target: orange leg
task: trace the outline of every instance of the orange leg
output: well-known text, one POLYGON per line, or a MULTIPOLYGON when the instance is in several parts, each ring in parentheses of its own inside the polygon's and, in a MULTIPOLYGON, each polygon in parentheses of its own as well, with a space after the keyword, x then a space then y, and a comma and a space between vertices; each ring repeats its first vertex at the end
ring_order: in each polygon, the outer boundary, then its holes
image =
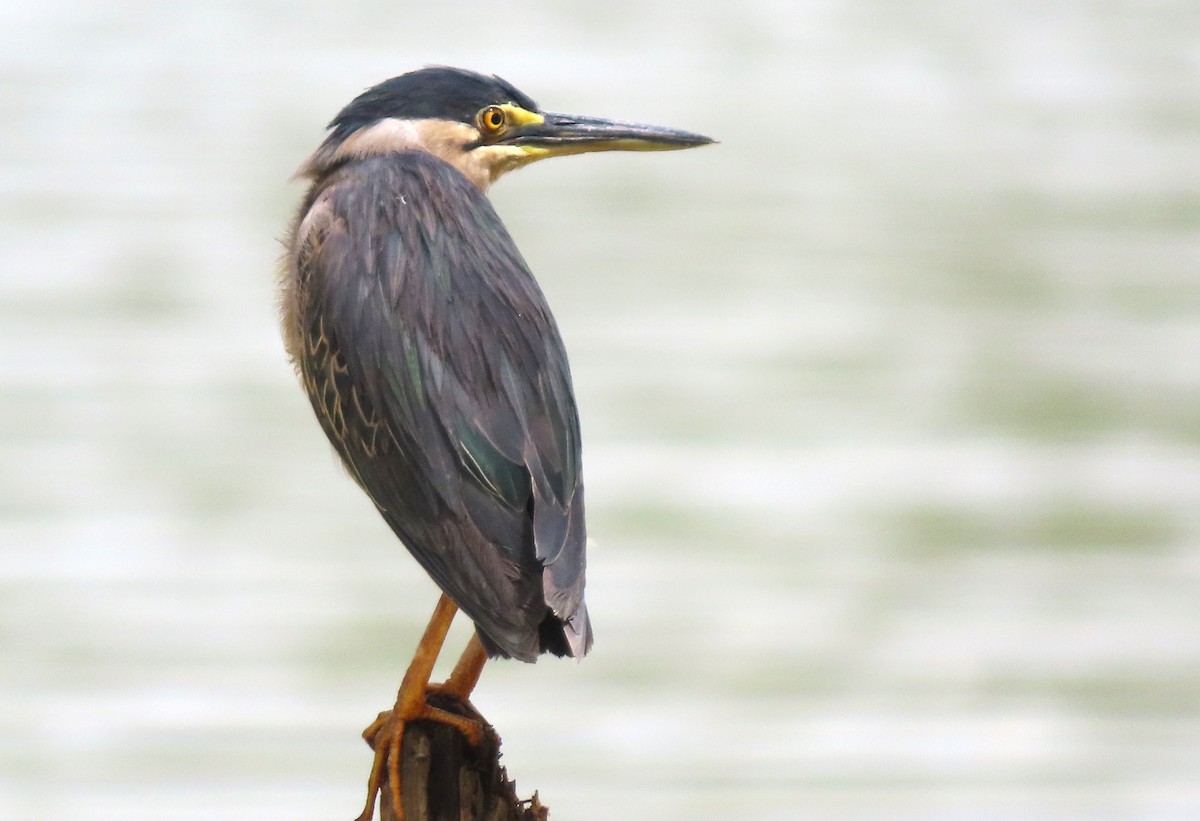
POLYGON ((487 653, 479 639, 477 634, 473 634, 464 651, 449 677, 444 683, 429 686, 429 690, 455 696, 462 700, 468 700, 478 682, 484 666, 488 659, 487 653))
MULTIPOLYGON (((376 720, 364 730, 363 737, 374 750, 375 755, 368 786, 368 798, 363 812, 356 821, 371 821, 385 770, 387 774, 393 807, 398 818, 403 818, 403 805, 399 770, 405 724, 415 720, 433 720, 457 727, 474 745, 479 742, 481 730, 478 722, 429 706, 426 701, 426 693, 430 688, 429 679, 457 609, 453 601, 442 594, 400 687, 394 709, 379 714, 376 720)), ((479 678, 476 670, 470 686, 479 678)), ((464 676, 470 674, 471 670, 464 670, 464 676)), ((471 652, 470 644, 464 658, 471 652)))

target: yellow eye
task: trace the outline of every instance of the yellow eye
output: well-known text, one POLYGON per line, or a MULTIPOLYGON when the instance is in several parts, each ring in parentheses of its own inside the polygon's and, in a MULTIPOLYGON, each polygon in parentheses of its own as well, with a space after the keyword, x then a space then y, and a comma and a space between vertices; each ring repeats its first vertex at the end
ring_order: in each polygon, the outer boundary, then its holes
POLYGON ((504 127, 506 123, 506 116, 504 110, 498 106, 489 106, 481 111, 478 118, 482 130, 487 134, 494 135, 500 132, 504 127))

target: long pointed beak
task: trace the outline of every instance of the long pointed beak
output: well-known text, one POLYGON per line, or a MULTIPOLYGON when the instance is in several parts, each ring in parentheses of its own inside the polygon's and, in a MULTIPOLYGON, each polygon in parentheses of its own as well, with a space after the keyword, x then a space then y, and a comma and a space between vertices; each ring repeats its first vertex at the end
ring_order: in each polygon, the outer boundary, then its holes
POLYGON ((650 151, 677 150, 709 144, 716 141, 706 136, 672 128, 585 116, 545 113, 541 122, 529 122, 518 127, 503 142, 523 148, 533 155, 556 156, 603 151, 650 151))

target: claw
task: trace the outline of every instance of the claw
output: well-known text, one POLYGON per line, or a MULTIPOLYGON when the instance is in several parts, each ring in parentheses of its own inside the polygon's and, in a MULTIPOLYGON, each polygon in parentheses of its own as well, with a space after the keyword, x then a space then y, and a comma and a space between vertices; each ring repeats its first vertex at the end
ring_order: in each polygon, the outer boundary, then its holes
POLYGON ((472 746, 479 746, 484 731, 480 722, 430 705, 423 700, 406 716, 397 716, 397 710, 385 711, 363 732, 363 737, 373 749, 375 754, 368 785, 368 798, 363 812, 355 821, 369 821, 373 818, 377 798, 381 792, 385 773, 394 813, 397 819, 403 819, 403 802, 400 767, 403 756, 404 729, 410 722, 420 720, 434 721, 452 726, 463 734, 472 746))
POLYGON ((478 679, 487 655, 477 637, 473 637, 462 657, 447 681, 441 684, 430 684, 429 677, 457 608, 449 598, 443 595, 401 685, 394 708, 383 712, 363 731, 362 736, 375 753, 368 783, 368 795, 364 809, 356 821, 372 821, 385 776, 395 817, 401 821, 404 817, 400 767, 405 727, 410 721, 425 720, 434 721, 454 727, 466 737, 472 746, 479 746, 484 729, 480 721, 431 706, 427 701, 429 694, 439 694, 456 699, 469 705, 468 698, 478 679))

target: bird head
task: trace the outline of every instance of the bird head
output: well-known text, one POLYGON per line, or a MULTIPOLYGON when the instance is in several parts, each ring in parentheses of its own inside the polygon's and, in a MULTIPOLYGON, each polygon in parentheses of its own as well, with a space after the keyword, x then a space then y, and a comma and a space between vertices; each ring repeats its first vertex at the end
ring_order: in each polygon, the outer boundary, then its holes
POLYGON ((506 172, 544 158, 601 151, 654 151, 682 149, 712 143, 711 138, 680 130, 594 117, 544 113, 532 99, 501 78, 448 67, 428 67, 387 80, 360 94, 331 121, 327 138, 297 172, 297 176, 315 178, 344 162, 361 157, 408 150, 424 150, 451 164, 483 190, 506 172))

